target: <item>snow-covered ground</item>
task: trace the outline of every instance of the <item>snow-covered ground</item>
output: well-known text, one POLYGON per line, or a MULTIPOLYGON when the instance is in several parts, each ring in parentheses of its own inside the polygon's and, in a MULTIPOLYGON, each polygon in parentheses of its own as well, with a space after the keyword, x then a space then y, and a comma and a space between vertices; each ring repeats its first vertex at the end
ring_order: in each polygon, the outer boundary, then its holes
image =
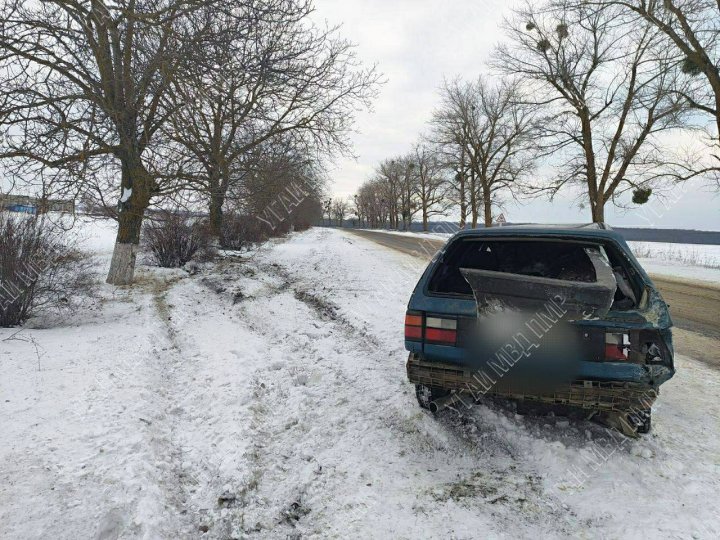
POLYGON ((679 265, 681 264, 713 268, 720 268, 720 245, 692 244, 628 241, 628 243, 637 257, 669 261, 679 265))
MULTIPOLYGON (((598 425, 550 417, 519 417, 500 404, 484 403, 460 414, 450 410, 435 418, 419 409, 404 370, 403 321, 405 306, 424 263, 340 230, 315 229, 270 243, 254 253, 186 271, 143 268, 133 290, 104 286, 100 305, 46 329, 42 321, 0 345, 0 537, 5 538, 537 538, 717 538, 720 534, 720 440, 716 426, 720 425, 720 373, 691 359, 678 357, 678 375, 664 386, 653 416, 653 433, 638 440, 627 439, 598 425)), ((109 252, 110 228, 95 228, 93 247, 105 261, 109 252)), ((1 341, 13 332, 0 329, 1 341)))
POLYGON ((686 278, 720 283, 720 245, 688 244, 630 241, 628 243, 636 256, 648 273, 666 276, 686 278))

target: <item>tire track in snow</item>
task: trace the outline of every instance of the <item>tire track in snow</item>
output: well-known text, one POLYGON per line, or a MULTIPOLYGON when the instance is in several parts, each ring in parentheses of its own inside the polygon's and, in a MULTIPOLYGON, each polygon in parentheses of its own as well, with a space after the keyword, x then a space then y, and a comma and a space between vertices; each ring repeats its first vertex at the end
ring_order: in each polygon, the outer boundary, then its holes
MULTIPOLYGON (((258 272, 269 272, 282 283, 275 290, 275 297, 265 297, 266 307, 282 298, 284 312, 294 312, 303 307, 318 317, 328 330, 324 338, 335 343, 336 356, 325 357, 310 343, 298 354, 297 343, 288 342, 284 327, 273 328, 274 314, 267 311, 261 327, 255 327, 271 339, 273 346, 286 350, 288 357, 296 356, 293 362, 305 367, 309 364, 334 378, 333 388, 343 388, 343 402, 335 405, 347 409, 346 416, 360 424, 367 418, 374 419, 376 436, 401 439, 404 453, 417 452, 421 461, 432 463, 441 462, 436 454, 468 454, 478 461, 488 459, 513 461, 513 449, 496 437, 492 427, 474 437, 467 435, 469 431, 462 421, 443 423, 440 428, 447 431, 440 436, 429 424, 437 421, 414 409, 405 409, 406 404, 384 411, 377 403, 396 401, 373 390, 372 378, 397 375, 390 368, 378 339, 368 339, 368 330, 354 326, 331 300, 309 290, 285 268, 276 264, 268 265, 259 263, 258 272), (368 359, 378 367, 367 367, 368 359), (359 385, 365 379, 370 387, 359 385), (304 306, 292 306, 293 300, 304 306)), ((542 512, 549 513, 554 532, 558 522, 567 530, 574 528, 574 519, 565 512, 554 510, 560 506, 557 501, 543 492, 537 474, 516 472, 514 465, 498 469, 486 466, 474 467, 463 464, 466 472, 453 482, 439 483, 412 495, 415 504, 420 510, 424 505, 418 500, 426 499, 435 503, 488 504, 494 505, 492 512, 499 522, 516 523, 516 512, 523 512, 530 521, 537 520, 542 512), (506 482, 510 475, 514 481, 506 482)), ((264 373, 274 383, 268 385, 267 400, 274 403, 273 407, 282 407, 285 396, 282 380, 289 377, 285 370, 264 373), (279 392, 278 396, 272 397, 272 391, 279 392)), ((302 529, 306 521, 310 527, 314 517, 312 509, 299 516, 294 526, 302 529)), ((315 395, 309 409, 321 409, 327 400, 324 394, 315 395)), ((262 484, 277 486, 277 480, 264 475, 258 486, 262 491, 262 484)), ((260 470, 271 469, 272 460, 260 458, 260 470)), ((289 506, 303 509, 302 498, 291 502, 289 506)), ((310 487, 299 485, 294 488, 295 493, 305 493, 310 487)), ((265 452, 274 440, 270 437, 269 445, 264 447, 265 452)), ((287 495, 288 501, 295 497, 287 495)))
POLYGON ((167 301, 167 295, 182 278, 175 276, 168 278, 153 275, 146 284, 152 296, 152 314, 148 313, 148 325, 154 329, 151 333, 150 354, 145 360, 153 378, 145 382, 153 411, 151 418, 146 420, 149 443, 156 460, 152 465, 157 475, 154 479, 165 511, 158 525, 158 533, 165 537, 189 537, 197 530, 197 524, 192 521, 187 505, 187 488, 194 471, 188 471, 184 458, 181 419, 184 413, 179 404, 179 398, 186 389, 178 382, 177 371, 187 362, 172 321, 171 310, 167 301))

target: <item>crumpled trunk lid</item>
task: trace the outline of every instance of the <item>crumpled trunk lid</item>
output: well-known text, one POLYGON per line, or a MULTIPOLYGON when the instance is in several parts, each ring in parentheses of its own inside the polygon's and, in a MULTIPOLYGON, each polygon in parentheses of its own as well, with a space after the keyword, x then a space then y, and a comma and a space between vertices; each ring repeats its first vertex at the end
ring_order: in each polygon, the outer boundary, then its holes
POLYGON ((595 272, 594 281, 587 281, 560 279, 471 268, 460 268, 461 273, 472 289, 478 308, 478 317, 482 317, 496 312, 508 310, 535 312, 544 308, 551 302, 562 306, 565 312, 563 320, 600 319, 605 317, 612 306, 617 284, 612 268, 597 248, 587 246, 584 250, 591 262, 595 272))

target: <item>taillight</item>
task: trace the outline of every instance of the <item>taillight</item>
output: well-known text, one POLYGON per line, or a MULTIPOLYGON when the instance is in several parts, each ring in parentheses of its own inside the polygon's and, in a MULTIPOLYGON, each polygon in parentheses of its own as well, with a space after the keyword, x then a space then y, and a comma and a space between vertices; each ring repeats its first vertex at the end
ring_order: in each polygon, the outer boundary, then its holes
POLYGON ((423 318, 421 314, 417 314, 407 313, 405 317, 405 340, 412 340, 421 341, 423 336, 423 318))
POLYGON ((457 339, 457 320, 438 317, 428 316, 425 322, 425 341, 435 344, 448 345, 455 346, 457 339))
POLYGON ((618 333, 605 333, 605 359, 612 361, 628 361, 628 351, 630 346, 628 334, 618 333))
POLYGON ((457 320, 435 316, 429 316, 423 317, 422 313, 407 312, 405 318, 405 339, 409 341, 424 341, 431 344, 446 345, 455 346, 457 341, 457 320))

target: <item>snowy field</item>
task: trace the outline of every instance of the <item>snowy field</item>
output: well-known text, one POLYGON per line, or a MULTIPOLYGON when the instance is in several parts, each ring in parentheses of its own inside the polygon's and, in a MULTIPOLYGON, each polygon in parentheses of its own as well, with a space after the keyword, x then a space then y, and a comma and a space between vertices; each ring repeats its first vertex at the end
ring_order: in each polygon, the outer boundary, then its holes
MULTIPOLYGON (((720 373, 689 358, 677 358, 678 375, 664 386, 653 415, 653 433, 638 440, 627 439, 598 425, 552 417, 516 416, 510 408, 489 401, 462 413, 448 410, 436 418, 419 409, 404 370, 403 317, 407 301, 424 263, 339 230, 315 229, 270 243, 254 253, 185 271, 141 267, 133 290, 102 285, 102 300, 93 310, 57 321, 40 320, 0 345, 0 434, 0 537, 69 539, 160 538, 718 538, 720 534, 720 402, 720 373)), ((93 225, 85 243, 98 254, 98 266, 105 268, 112 243, 112 227, 93 225)), ((12 330, 0 330, 0 340, 10 337, 12 330)))
POLYGON ((630 241, 628 243, 637 257, 650 259, 663 260, 674 263, 677 265, 686 265, 720 269, 720 245, 690 244, 667 243, 657 242, 646 242, 630 241))
POLYGON ((636 256, 646 270, 650 273, 666 276, 694 279, 720 283, 720 245, 686 244, 630 241, 628 243, 636 256))

